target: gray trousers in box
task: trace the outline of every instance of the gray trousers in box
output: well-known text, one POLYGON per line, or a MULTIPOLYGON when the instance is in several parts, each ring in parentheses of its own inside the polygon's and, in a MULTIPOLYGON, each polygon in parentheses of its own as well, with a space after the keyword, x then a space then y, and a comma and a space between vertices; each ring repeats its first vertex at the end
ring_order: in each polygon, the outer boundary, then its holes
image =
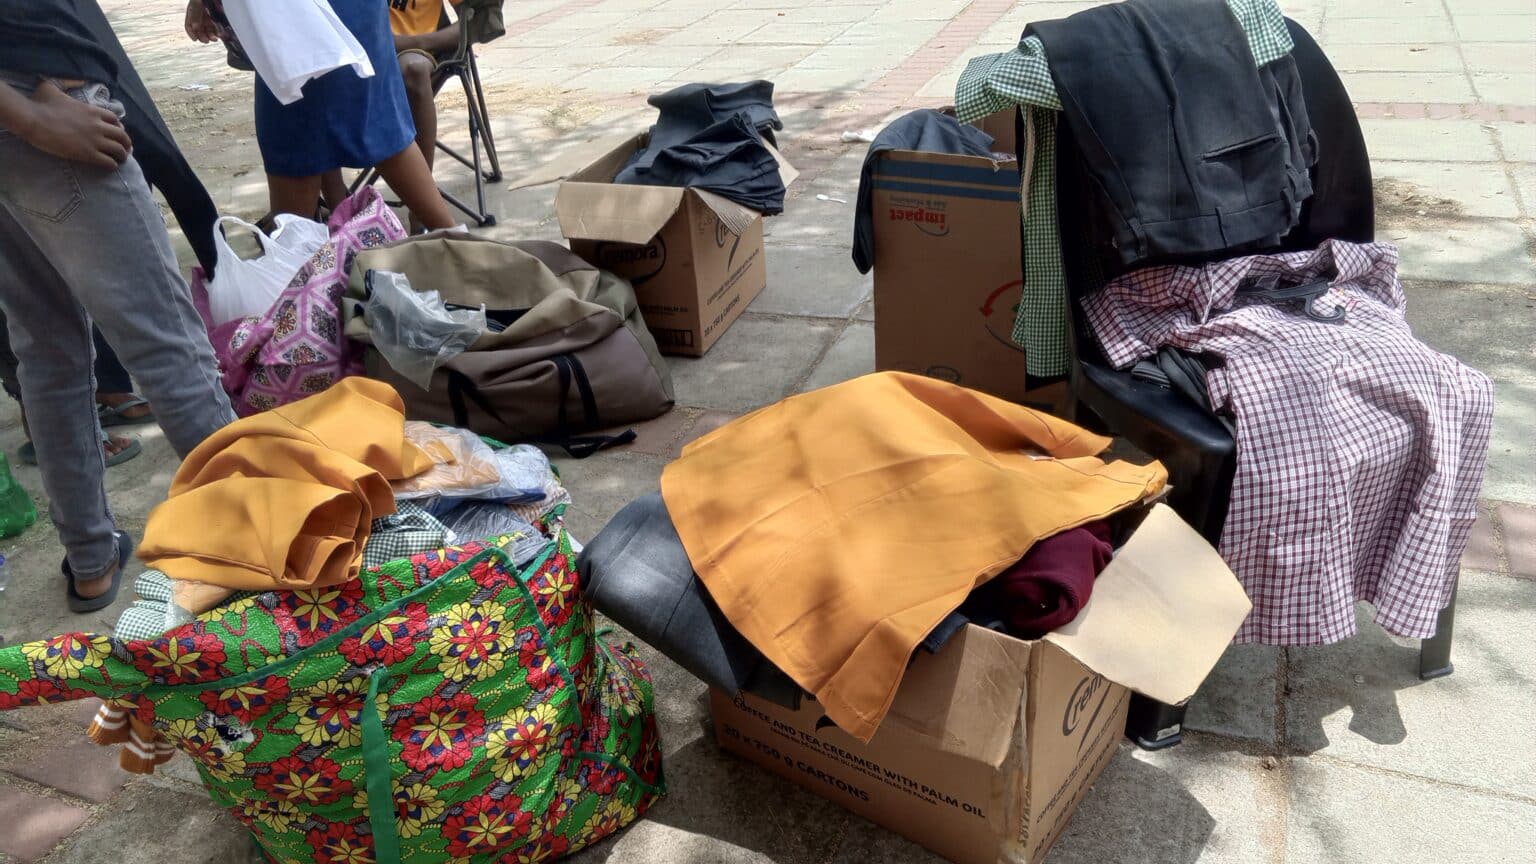
MULTIPOLYGON (((152 404, 171 446, 182 456, 235 417, 222 387, 208 338, 180 274, 161 214, 137 163, 131 158, 114 171, 74 163, 46 154, 0 128, 0 304, 8 317, 11 346, 20 362, 21 388, 51 510, 71 570, 85 580, 102 574, 115 562, 114 524, 104 489, 105 466, 98 436, 91 327, 93 320, 152 404)), ((89 85, 70 92, 76 99, 121 111, 102 85, 89 85)))

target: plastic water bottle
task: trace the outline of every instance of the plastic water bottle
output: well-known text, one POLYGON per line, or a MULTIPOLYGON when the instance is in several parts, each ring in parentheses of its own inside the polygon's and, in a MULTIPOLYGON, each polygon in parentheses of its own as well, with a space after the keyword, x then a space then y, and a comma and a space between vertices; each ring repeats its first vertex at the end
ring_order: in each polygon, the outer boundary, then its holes
POLYGON ((12 476, 8 460, 4 453, 0 453, 0 538, 8 538, 21 534, 37 520, 37 512, 29 494, 12 476))

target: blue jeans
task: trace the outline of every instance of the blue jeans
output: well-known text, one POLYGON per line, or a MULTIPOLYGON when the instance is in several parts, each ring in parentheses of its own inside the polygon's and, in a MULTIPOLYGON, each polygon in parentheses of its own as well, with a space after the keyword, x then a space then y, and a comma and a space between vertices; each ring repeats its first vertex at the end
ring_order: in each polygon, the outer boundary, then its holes
MULTIPOLYGON (((19 360, 21 389, 53 517, 71 569, 83 581, 101 576, 116 562, 115 527, 103 485, 105 469, 96 416, 92 322, 98 327, 154 407, 169 443, 182 457, 235 417, 221 385, 210 343, 177 266, 162 217, 139 167, 131 157, 114 171, 71 162, 46 154, 0 128, 0 305, 6 313, 12 349, 19 360)), ((76 99, 122 112, 103 85, 89 85, 70 92, 76 99)))

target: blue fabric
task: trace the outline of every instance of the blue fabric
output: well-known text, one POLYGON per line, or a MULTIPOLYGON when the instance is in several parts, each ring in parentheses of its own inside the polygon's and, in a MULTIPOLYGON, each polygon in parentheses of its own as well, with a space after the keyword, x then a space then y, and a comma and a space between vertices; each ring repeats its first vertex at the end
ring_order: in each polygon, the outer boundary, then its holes
POLYGON ((401 77, 389 23, 388 5, 380 0, 329 0, 334 11, 367 52, 376 74, 362 79, 348 66, 306 83, 302 99, 284 107, 257 76, 254 120, 266 173, 287 177, 309 177, 340 167, 367 168, 396 154, 414 141, 415 131, 401 77))

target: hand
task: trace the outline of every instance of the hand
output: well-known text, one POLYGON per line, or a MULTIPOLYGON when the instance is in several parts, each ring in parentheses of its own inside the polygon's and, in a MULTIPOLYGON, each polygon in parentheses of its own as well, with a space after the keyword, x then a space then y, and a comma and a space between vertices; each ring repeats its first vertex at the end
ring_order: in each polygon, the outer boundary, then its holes
POLYGON ((50 82, 45 81, 37 87, 32 96, 26 125, 16 131, 21 139, 43 151, 67 160, 88 164, 109 170, 114 169, 128 158, 132 148, 130 137, 117 116, 105 108, 85 104, 71 97, 50 82))
POLYGON ((192 40, 203 43, 211 43, 217 41, 218 37, 216 24, 201 0, 188 0, 184 23, 186 33, 192 40))

